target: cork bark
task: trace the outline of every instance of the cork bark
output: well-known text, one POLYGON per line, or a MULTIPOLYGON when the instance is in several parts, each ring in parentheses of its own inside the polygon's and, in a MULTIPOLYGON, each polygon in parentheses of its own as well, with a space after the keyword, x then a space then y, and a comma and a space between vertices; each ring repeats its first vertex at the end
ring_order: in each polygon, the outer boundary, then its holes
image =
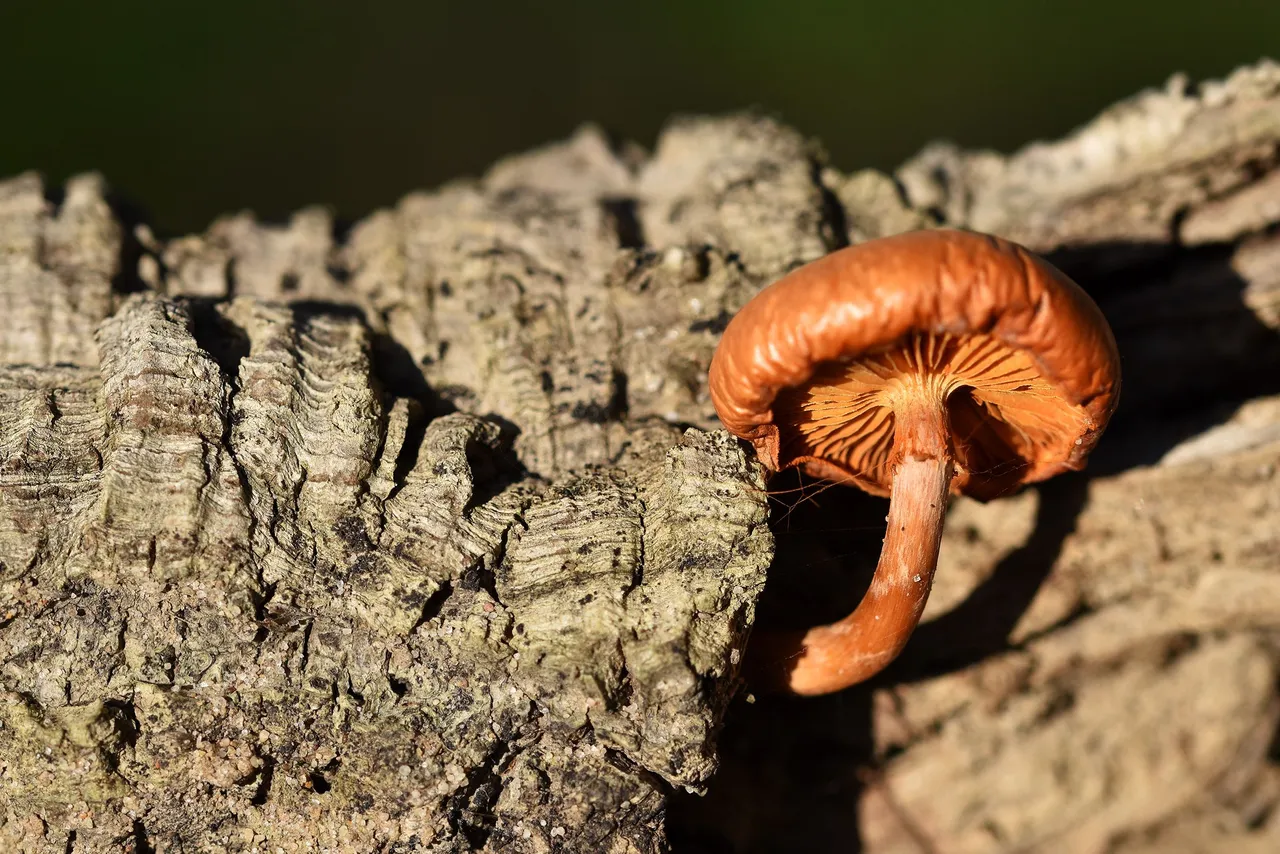
POLYGON ((612 144, 593 128, 341 228, 319 207, 271 224, 242 213, 217 220, 204 234, 166 240, 131 218, 94 174, 53 189, 30 174, 0 181, 0 842, 15 851, 752 852, 1274 851, 1280 844, 1280 773, 1273 744, 1280 707, 1280 66, 1263 63, 1195 87, 1181 78, 1111 109, 1071 136, 1005 156, 933 144, 893 174, 842 171, 801 133, 759 115, 673 120, 651 153, 612 144), (881 678, 833 697, 788 701, 742 693, 737 673, 753 624, 824 620, 855 603, 879 551, 884 502, 765 475, 745 448, 719 429, 705 389, 706 365, 728 317, 777 275, 848 242, 935 224, 992 230, 1048 255, 1093 292, 1114 326, 1125 364, 1124 402, 1089 471, 985 504, 956 500, 948 517, 933 600, 903 657, 881 678))

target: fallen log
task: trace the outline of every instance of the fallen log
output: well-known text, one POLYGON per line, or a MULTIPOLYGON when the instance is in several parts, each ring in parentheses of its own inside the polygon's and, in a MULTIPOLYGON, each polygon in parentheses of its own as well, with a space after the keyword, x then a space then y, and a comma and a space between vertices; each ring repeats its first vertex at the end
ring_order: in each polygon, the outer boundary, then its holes
POLYGON ((496 165, 482 178, 416 194, 345 229, 319 208, 276 224, 232 214, 199 235, 164 239, 130 217, 95 175, 52 189, 31 174, 0 182, 0 839, 21 851, 840 851, 913 852, 1274 850, 1280 782, 1273 756, 1280 593, 1280 66, 1264 63, 1197 87, 1180 78, 1111 109, 1067 139, 1004 156, 933 145, 893 174, 840 171, 798 132, 756 115, 675 120, 649 156, 611 147, 597 130, 496 165), (763 620, 807 622, 855 601, 876 559, 883 504, 839 489, 809 501, 785 494, 717 424, 706 391, 706 366, 727 318, 776 275, 848 242, 937 224, 996 231, 1051 257, 1095 295, 1115 328, 1125 364, 1124 402, 1089 471, 983 505, 960 500, 949 515, 934 597, 902 660, 872 683, 820 700, 742 699, 736 674, 760 603, 763 620))

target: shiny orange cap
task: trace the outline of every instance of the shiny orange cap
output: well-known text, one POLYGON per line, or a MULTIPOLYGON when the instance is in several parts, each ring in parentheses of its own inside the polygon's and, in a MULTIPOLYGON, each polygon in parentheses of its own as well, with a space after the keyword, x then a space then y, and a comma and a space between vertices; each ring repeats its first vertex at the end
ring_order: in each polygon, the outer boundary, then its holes
POLYGON ((853 482, 874 493, 886 495, 892 480, 892 470, 855 470, 844 460, 807 452, 778 397, 786 391, 805 387, 822 370, 909 345, 914 336, 946 336, 950 341, 978 335, 1024 355, 1054 399, 1046 403, 1067 412, 1065 417, 1031 425, 1036 413, 983 399, 973 406, 983 422, 1000 423, 1000 440, 983 440, 982 466, 961 466, 951 490, 986 498, 1022 483, 1038 482, 1066 470, 1081 469, 1117 405, 1120 383, 1119 356, 1111 329, 1093 300, 1061 271, 1022 247, 996 237, 957 230, 928 230, 890 236, 842 249, 797 269, 760 292, 729 323, 711 363, 709 381, 712 400, 725 429, 752 442, 763 463, 774 471, 798 465, 818 477, 853 482))

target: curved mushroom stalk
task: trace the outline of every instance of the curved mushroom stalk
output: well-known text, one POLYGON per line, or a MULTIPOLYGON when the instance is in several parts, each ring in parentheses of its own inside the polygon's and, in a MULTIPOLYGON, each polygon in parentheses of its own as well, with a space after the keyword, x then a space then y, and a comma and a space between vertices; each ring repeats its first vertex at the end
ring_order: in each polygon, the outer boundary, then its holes
POLYGON ((804 695, 818 695, 840 690, 874 676, 899 655, 916 627, 927 602, 938 558, 952 468, 949 455, 936 458, 907 458, 899 464, 894 474, 886 535, 874 577, 860 604, 849 616, 837 622, 803 631, 763 635, 756 642, 753 681, 757 687, 804 695))

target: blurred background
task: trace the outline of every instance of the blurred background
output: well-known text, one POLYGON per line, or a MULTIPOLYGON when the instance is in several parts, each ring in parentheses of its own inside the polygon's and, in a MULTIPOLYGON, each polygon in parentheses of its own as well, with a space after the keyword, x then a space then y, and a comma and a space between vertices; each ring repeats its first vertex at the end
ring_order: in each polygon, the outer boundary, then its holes
POLYGON ((101 170, 116 189, 141 205, 161 233, 201 229, 219 213, 249 208, 270 219, 315 201, 330 204, 347 220, 392 203, 406 192, 483 170, 496 157, 565 136, 586 120, 649 147, 669 114, 760 107, 824 142, 836 166, 892 168, 934 137, 1005 151, 1031 139, 1060 136, 1115 99, 1164 82, 1173 70, 1204 79, 1280 50, 1280 3, 1275 0, 1006 2, 857 2, 853 0, 587 2, 343 2, 336 0, 194 3, 81 0, 0 0, 0 176, 36 168, 55 182, 81 170, 101 170))

